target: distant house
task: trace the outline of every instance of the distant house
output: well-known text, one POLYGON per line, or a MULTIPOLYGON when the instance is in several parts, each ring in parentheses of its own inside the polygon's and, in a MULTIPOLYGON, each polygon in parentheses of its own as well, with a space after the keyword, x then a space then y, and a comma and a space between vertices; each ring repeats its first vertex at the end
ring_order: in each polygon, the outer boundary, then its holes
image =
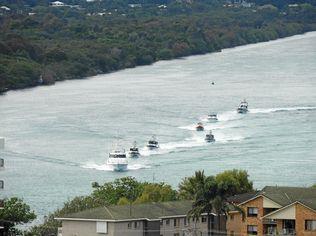
POLYGON ((142 4, 128 4, 129 7, 134 8, 138 8, 142 7, 142 4))
POLYGON ((53 1, 55 2, 51 2, 50 5, 54 7, 62 7, 66 5, 62 2, 60 1, 53 1))
POLYGON ((3 11, 10 11, 11 9, 9 7, 5 6, 1 6, 0 9, 3 11))
POLYGON ((254 6, 254 3, 251 3, 246 1, 242 1, 240 5, 241 6, 246 8, 250 8, 254 6))
POLYGON ((299 5, 297 4, 289 4, 288 7, 293 8, 299 7, 299 5))
POLYGON ((230 202, 239 208, 243 209, 245 213, 244 221, 240 212, 232 209, 229 213, 228 216, 226 228, 229 235, 256 235, 260 236, 267 235, 283 235, 312 236, 316 236, 316 189, 310 188, 289 187, 267 186, 260 191, 253 193, 237 195, 229 199, 230 202))
MULTIPOLYGON (((192 201, 176 201, 172 202, 151 203, 130 205, 101 207, 72 214, 55 219, 62 221, 62 228, 59 229, 59 235, 66 236, 98 236, 102 235, 113 236, 176 236, 191 235, 195 233, 200 236, 207 236, 207 220, 206 215, 201 215, 200 219, 197 221, 187 217, 187 213, 192 207, 192 201)), ((211 227, 213 232, 218 232, 218 218, 215 214, 211 214, 211 227)), ((220 231, 226 233, 225 228, 226 222, 224 216, 221 216, 221 226, 220 231)))
POLYGON ((158 8, 163 9, 167 8, 167 5, 161 4, 163 5, 159 5, 158 8))

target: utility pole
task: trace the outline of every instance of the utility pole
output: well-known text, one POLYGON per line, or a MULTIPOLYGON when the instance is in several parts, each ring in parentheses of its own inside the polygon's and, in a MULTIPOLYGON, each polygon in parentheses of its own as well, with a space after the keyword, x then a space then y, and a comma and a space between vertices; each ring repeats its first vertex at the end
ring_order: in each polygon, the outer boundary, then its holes
MULTIPOLYGON (((5 144, 5 139, 1 137, 0 138, 0 173, 4 168, 4 159, 2 157, 2 150, 4 150, 5 144)), ((4 180, 0 179, 0 192, 4 187, 4 180)), ((1 220, 0 222, 0 235, 4 234, 3 233, 3 228, 1 220)), ((3 205, 3 201, 4 200, 0 199, 0 211, 2 210, 4 206, 3 205)))

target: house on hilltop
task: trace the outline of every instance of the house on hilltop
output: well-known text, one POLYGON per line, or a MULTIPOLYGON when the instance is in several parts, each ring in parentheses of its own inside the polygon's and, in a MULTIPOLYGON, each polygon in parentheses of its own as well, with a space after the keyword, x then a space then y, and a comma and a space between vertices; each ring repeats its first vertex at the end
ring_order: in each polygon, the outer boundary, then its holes
POLYGON ((62 7, 66 5, 62 2, 60 1, 53 1, 55 2, 51 2, 50 5, 54 7, 62 7))

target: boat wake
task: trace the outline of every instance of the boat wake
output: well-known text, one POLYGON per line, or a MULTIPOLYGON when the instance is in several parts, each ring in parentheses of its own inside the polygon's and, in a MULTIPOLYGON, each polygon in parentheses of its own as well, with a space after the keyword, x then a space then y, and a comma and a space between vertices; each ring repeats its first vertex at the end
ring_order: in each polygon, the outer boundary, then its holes
MULTIPOLYGON (((216 122, 212 123, 205 123, 204 126, 205 131, 212 130, 219 130, 228 128, 232 128, 236 127, 236 124, 229 123, 225 123, 216 122)), ((185 130, 196 131, 196 124, 190 124, 192 125, 177 127, 185 130)))
MULTIPOLYGON (((109 166, 111 165, 104 164, 100 165, 95 163, 88 163, 83 165, 80 167, 87 169, 93 169, 101 171, 113 171, 114 173, 113 167, 109 166)), ((146 169, 151 168, 151 166, 143 164, 130 164, 129 162, 127 170, 133 170, 146 169)))
POLYGON ((230 135, 218 133, 219 134, 214 133, 216 142, 220 143, 224 143, 240 141, 245 139, 246 138, 240 135, 234 135, 230 134, 230 135))
POLYGON ((270 113, 279 112, 296 111, 301 111, 316 110, 316 107, 286 107, 284 108, 261 108, 251 109, 250 108, 249 113, 255 114, 262 113, 270 113))
POLYGON ((141 149, 140 150, 141 155, 143 156, 160 155, 182 150, 187 148, 196 147, 202 146, 206 144, 203 137, 200 137, 196 135, 192 136, 194 137, 186 138, 186 139, 182 141, 165 143, 160 144, 159 148, 154 150, 150 150, 146 147, 145 147, 141 149))

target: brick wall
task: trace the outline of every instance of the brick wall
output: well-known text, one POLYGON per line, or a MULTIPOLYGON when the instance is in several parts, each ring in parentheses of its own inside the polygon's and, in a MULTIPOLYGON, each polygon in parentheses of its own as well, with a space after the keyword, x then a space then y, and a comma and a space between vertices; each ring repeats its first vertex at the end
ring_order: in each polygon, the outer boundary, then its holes
POLYGON ((296 229, 296 234, 299 236, 316 236, 316 231, 305 231, 305 220, 316 220, 316 212, 300 204, 296 204, 296 223, 295 227, 296 229))
POLYGON ((230 235, 240 235, 241 231, 241 226, 242 218, 241 214, 236 212, 229 213, 226 224, 227 230, 227 235, 232 236, 230 235), (233 231, 233 234, 232 233, 233 231))
POLYGON ((247 225, 257 225, 258 227, 258 236, 262 236, 263 234, 263 227, 262 220, 259 218, 263 217, 263 197, 260 196, 260 197, 248 202, 242 206, 246 215, 245 220, 245 221, 242 225, 241 235, 247 235, 247 225), (250 207, 257 207, 258 209, 258 213, 257 217, 247 217, 247 208, 250 207))
POLYGON ((241 206, 245 213, 245 221, 242 221, 241 216, 241 214, 236 213, 233 220, 229 219, 228 218, 227 225, 227 234, 230 235, 230 232, 234 231, 236 235, 248 235, 247 232, 247 226, 250 225, 256 225, 258 228, 258 236, 262 236, 263 234, 263 226, 261 218, 264 214, 263 209, 263 197, 261 196, 248 202, 241 206), (254 207, 258 208, 258 215, 253 217, 248 217, 247 215, 247 211, 248 207, 254 207), (236 216, 239 215, 239 217, 236 216))

